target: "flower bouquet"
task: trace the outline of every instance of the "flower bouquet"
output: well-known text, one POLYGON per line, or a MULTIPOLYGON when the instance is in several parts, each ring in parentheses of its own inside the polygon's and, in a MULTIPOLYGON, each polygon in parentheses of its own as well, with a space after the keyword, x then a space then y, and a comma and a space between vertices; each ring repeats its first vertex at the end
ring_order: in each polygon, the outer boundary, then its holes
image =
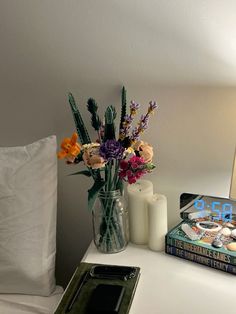
POLYGON ((95 100, 91 98, 87 100, 87 108, 91 115, 91 122, 92 126, 96 132, 96 141, 91 140, 73 96, 69 93, 69 102, 73 115, 77 132, 74 133, 71 138, 65 138, 61 144, 61 149, 58 153, 58 158, 65 158, 68 164, 75 164, 79 166, 81 161, 87 168, 76 172, 75 175, 85 175, 92 178, 94 182, 92 186, 88 191, 88 208, 92 211, 93 217, 94 242, 99 251, 109 253, 117 252, 122 250, 127 246, 128 238, 127 226, 128 228, 127 213, 122 199, 123 193, 123 182, 134 183, 145 174, 152 171, 155 167, 152 162, 153 154, 153 149, 151 145, 140 140, 140 135, 147 129, 149 118, 157 106, 156 102, 150 101, 146 114, 141 116, 135 127, 133 127, 135 117, 140 107, 141 106, 132 100, 127 113, 126 91, 123 86, 122 93, 120 120, 118 132, 115 126, 115 120, 117 116, 116 110, 112 105, 106 108, 103 122, 98 113, 98 106, 95 100), (79 138, 80 143, 76 142, 79 138))

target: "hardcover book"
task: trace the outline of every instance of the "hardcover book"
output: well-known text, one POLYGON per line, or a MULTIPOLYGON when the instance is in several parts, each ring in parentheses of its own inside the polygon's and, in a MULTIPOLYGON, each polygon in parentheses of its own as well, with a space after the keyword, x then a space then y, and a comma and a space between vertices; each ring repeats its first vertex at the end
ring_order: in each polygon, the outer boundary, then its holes
POLYGON ((89 314, 104 313, 124 314, 128 313, 134 296, 140 275, 140 267, 119 266, 109 265, 85 263, 80 263, 75 272, 63 295, 63 296, 54 314, 89 314))
POLYGON ((167 245, 166 244, 165 249, 166 253, 172 255, 191 261, 207 266, 213 268, 236 275, 236 266, 229 264, 201 255, 184 250, 173 246, 167 245))
POLYGON ((236 274, 236 210, 235 201, 222 198, 188 194, 181 195, 180 202, 181 216, 183 220, 180 223, 167 233, 165 241, 166 241, 166 253, 173 255, 214 268, 234 274, 236 274))
POLYGON ((202 235, 202 237, 197 240, 193 240, 189 239, 187 235, 184 232, 181 227, 182 224, 187 223, 192 227, 194 227, 193 223, 185 220, 168 232, 166 236, 166 244, 183 250, 210 258, 229 264, 236 265, 236 252, 228 250, 226 244, 226 242, 231 243, 235 241, 229 237, 224 237, 224 244, 221 248, 216 248, 211 245, 216 235, 214 234, 208 234, 202 235))

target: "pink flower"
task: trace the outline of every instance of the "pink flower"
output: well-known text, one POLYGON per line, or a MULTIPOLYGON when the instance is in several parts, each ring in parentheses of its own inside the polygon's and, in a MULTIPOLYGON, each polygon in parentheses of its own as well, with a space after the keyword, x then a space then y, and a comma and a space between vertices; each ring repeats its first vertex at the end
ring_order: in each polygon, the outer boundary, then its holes
POLYGON ((119 177, 124 180, 131 184, 135 183, 139 178, 145 174, 146 174, 146 165, 147 165, 145 161, 142 157, 136 156, 132 156, 128 161, 124 160, 123 159, 120 163, 120 168, 119 177))
POLYGON ((125 160, 121 160, 120 163, 120 167, 123 171, 124 170, 128 169, 128 165, 129 166, 127 161, 125 160))
POLYGON ((126 177, 126 171, 121 171, 119 172, 119 176, 122 180, 123 179, 126 177))
POLYGON ((139 164, 137 165, 144 164, 145 164, 145 160, 141 157, 137 156, 134 156, 129 159, 129 163, 131 163, 133 165, 135 163, 139 164))
POLYGON ((132 165, 133 170, 134 169, 137 169, 138 168, 138 164, 134 162, 132 165))
POLYGON ((131 170, 127 170, 126 173, 127 177, 132 176, 132 171, 131 170))
POLYGON ((144 170, 140 170, 136 172, 136 175, 137 179, 138 179, 145 174, 146 174, 146 171, 144 170))
POLYGON ((131 184, 132 184, 136 182, 136 178, 133 176, 129 176, 128 179, 128 183, 131 184))

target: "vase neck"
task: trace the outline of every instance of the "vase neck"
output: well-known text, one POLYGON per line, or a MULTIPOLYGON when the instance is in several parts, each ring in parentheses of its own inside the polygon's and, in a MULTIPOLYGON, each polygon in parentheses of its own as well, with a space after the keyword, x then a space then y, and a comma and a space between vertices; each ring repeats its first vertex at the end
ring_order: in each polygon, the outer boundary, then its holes
POLYGON ((100 191, 99 193, 99 197, 104 198, 113 198, 121 196, 120 190, 118 189, 119 190, 104 191, 100 191))

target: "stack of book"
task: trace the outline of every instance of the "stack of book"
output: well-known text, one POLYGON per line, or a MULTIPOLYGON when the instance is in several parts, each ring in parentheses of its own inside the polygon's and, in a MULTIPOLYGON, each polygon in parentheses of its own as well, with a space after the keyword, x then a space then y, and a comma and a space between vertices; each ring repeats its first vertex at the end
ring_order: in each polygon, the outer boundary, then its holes
POLYGON ((227 249, 227 243, 231 240, 231 244, 235 242, 236 247, 236 242, 232 238, 226 237, 222 240, 223 244, 222 247, 213 247, 212 245, 215 235, 204 235, 196 240, 191 240, 185 233, 182 229, 182 225, 187 223, 191 228, 191 221, 182 220, 183 221, 167 233, 165 241, 165 249, 166 253, 172 255, 201 264, 220 270, 233 274, 236 274, 236 251, 227 249))

